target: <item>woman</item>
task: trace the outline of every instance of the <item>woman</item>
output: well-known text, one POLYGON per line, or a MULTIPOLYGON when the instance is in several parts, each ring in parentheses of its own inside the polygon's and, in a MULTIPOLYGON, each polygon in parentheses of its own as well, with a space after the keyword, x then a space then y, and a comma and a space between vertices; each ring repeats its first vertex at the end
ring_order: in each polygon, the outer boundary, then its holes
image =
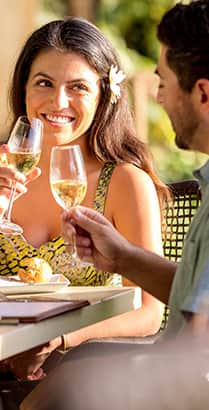
MULTIPOLYGON (((136 135, 128 103, 126 86, 118 58, 111 44, 95 26, 85 20, 77 18, 68 18, 48 23, 33 33, 25 44, 16 64, 12 81, 10 96, 13 119, 12 126, 19 115, 27 114, 29 118, 38 117, 44 122, 44 140, 40 166, 42 172, 40 177, 31 183, 26 195, 22 195, 15 203, 13 210, 13 219, 24 228, 24 236, 30 245, 24 243, 22 239, 10 236, 10 242, 1 234, 1 245, 2 253, 0 274, 15 274, 21 262, 18 251, 21 247, 22 257, 37 255, 46 259, 51 265, 54 272, 60 272, 60 266, 67 253, 64 246, 64 241, 60 235, 60 216, 61 210, 53 198, 49 184, 49 164, 51 148, 55 145, 80 144, 86 167, 88 184, 86 196, 82 204, 101 211, 127 239, 138 245, 162 254, 161 235, 161 209, 168 190, 158 179, 154 171, 147 147, 136 135), (9 264, 9 253, 16 251, 16 266, 9 264)), ((160 327, 163 307, 161 303, 142 290, 142 306, 136 310, 69 334, 66 347, 76 346, 85 340, 97 337, 120 336, 144 336, 156 333, 160 327)), ((72 285, 119 285, 122 277, 104 272, 97 272, 91 267, 77 271, 64 272, 69 278, 72 285)), ((11 178, 19 177, 18 173, 7 169, 6 178, 0 187, 0 196, 3 196, 5 187, 9 185, 11 178)), ((62 341, 59 337, 54 346, 58 348, 62 341)), ((125 278, 123 285, 132 285, 125 278)), ((4 177, 5 168, 1 168, 1 176, 4 177)), ((22 190, 22 181, 18 179, 22 190)))

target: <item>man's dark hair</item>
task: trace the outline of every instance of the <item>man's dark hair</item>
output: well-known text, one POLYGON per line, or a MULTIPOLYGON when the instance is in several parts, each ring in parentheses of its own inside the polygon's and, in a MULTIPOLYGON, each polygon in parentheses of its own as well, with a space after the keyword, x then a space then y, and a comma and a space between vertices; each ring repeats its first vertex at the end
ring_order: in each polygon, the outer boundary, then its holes
POLYGON ((168 65, 176 74, 180 85, 183 90, 190 92, 198 79, 203 78, 209 79, 209 0, 195 0, 188 4, 178 3, 164 15, 157 29, 157 35, 160 42, 167 47, 167 51, 166 56, 168 65))

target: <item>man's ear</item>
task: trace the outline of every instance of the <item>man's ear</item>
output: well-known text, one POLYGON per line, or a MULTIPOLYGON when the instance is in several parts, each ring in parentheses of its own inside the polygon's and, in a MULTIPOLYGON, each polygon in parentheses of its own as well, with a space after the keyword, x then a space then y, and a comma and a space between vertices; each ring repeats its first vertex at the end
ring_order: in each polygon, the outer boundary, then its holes
POLYGON ((198 96, 199 104, 201 104, 201 109, 203 109, 207 111, 209 111, 209 80, 207 79, 200 79, 196 82, 195 87, 196 95, 198 96))

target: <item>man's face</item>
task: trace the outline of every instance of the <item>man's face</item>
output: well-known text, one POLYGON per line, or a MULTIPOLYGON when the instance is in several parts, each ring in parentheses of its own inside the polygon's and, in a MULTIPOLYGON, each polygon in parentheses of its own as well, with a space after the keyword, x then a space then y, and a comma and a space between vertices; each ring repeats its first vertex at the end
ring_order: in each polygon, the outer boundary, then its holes
POLYGON ((199 116, 195 109, 192 92, 189 93, 181 89, 176 74, 168 67, 166 56, 167 47, 162 46, 156 71, 159 76, 160 81, 159 82, 157 98, 158 103, 160 103, 167 113, 169 117, 176 135, 175 140, 177 147, 184 149, 196 149, 195 137, 199 124, 199 116))

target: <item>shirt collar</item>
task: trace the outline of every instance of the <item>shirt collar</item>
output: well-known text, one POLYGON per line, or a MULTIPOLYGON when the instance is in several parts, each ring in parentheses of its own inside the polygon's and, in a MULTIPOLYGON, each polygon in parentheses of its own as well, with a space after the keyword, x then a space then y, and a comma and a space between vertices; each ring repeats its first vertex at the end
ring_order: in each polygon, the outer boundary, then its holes
POLYGON ((201 167, 195 170, 194 169, 193 175, 199 180, 202 190, 204 190, 209 183, 209 160, 207 160, 201 167))

